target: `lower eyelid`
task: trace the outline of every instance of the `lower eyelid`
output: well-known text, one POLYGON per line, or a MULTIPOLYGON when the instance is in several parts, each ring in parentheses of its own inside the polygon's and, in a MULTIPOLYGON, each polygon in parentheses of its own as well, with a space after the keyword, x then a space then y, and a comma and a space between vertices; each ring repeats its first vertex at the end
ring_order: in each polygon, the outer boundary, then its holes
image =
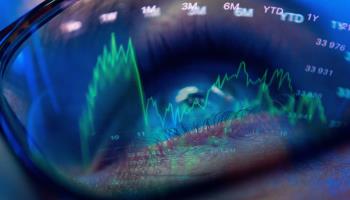
POLYGON ((262 167, 273 165, 284 161, 287 157, 288 153, 286 149, 285 141, 280 134, 284 127, 284 121, 276 117, 272 117, 266 113, 260 113, 258 114, 251 114, 240 120, 235 120, 225 124, 225 122, 209 128, 197 133, 187 133, 180 137, 136 151, 126 152, 125 158, 110 166, 102 170, 111 175, 105 179, 100 180, 102 185, 108 185, 114 180, 118 180, 121 187, 125 189, 129 187, 141 187, 146 180, 153 180, 155 185, 161 184, 161 179, 165 177, 172 177, 174 182, 184 176, 190 177, 187 181, 199 179, 204 179, 213 176, 228 173, 233 177, 256 169, 262 167), (227 126, 229 123, 231 131, 225 135, 224 130, 227 126), (259 132, 254 132, 254 128, 259 129, 259 132), (127 181, 133 179, 132 185, 127 181))

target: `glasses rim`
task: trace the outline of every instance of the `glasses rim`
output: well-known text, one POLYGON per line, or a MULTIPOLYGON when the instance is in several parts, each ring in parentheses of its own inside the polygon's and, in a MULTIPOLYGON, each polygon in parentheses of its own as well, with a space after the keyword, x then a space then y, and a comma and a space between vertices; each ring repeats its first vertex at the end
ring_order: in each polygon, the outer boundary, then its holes
MULTIPOLYGON (((76 190, 65 182, 57 178, 57 175, 52 175, 36 162, 29 157, 29 147, 23 136, 27 134, 23 126, 19 122, 14 113, 11 109, 2 93, 0 96, 0 135, 4 140, 6 146, 13 151, 10 152, 14 157, 27 177, 29 177, 35 189, 38 188, 38 191, 43 184, 50 191, 56 195, 61 196, 80 197, 94 197, 95 194, 89 194, 76 190)), ((46 0, 28 12, 0 31, 0 79, 3 80, 7 66, 16 52, 27 39, 45 24, 75 3, 81 0, 46 0)))

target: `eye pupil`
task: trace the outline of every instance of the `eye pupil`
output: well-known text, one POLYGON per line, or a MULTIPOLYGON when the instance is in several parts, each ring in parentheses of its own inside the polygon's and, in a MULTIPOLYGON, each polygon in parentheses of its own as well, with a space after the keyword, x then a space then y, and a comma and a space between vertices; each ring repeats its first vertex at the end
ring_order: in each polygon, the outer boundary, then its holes
POLYGON ((200 93, 196 93, 194 94, 190 94, 186 100, 185 100, 188 106, 192 106, 193 105, 198 108, 204 103, 204 95, 200 93))

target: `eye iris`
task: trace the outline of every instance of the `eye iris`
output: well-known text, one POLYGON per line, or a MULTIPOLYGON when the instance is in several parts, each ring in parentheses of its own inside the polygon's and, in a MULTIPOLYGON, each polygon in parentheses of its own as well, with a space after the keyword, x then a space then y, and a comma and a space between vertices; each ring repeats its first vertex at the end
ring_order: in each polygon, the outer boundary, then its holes
POLYGON ((205 99, 204 95, 202 93, 198 92, 197 93, 193 93, 188 95, 188 97, 184 100, 187 106, 192 107, 190 106, 195 105, 195 107, 200 108, 199 104, 200 105, 203 104, 205 99))

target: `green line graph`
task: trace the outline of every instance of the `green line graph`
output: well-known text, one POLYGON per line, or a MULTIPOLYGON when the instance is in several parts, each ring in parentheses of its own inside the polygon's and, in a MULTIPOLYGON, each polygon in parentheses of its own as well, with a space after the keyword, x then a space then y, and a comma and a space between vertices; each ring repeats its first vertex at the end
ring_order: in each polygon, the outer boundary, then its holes
POLYGON ((134 78, 137 83, 138 87, 139 100, 141 103, 143 110, 143 115, 146 115, 143 92, 140 76, 137 65, 133 47, 131 40, 130 39, 126 51, 123 46, 118 47, 116 43, 115 35, 112 33, 110 44, 110 50, 105 45, 102 55, 99 56, 96 64, 93 71, 93 77, 91 82, 88 87, 88 91, 86 97, 86 106, 79 120, 79 125, 82 151, 83 159, 85 163, 89 160, 89 147, 88 140, 91 135, 95 134, 94 119, 94 114, 96 106, 96 102, 99 94, 107 85, 111 83, 119 77, 122 77, 126 79, 130 79, 134 78))
MULTIPOLYGON (((268 77, 268 70, 266 70, 262 77, 255 80, 252 80, 248 74, 246 64, 242 62, 235 73, 230 75, 226 74, 222 77, 218 76, 216 80, 208 90, 206 93, 203 103, 202 104, 199 100, 195 100, 192 105, 193 106, 183 108, 177 106, 170 103, 168 105, 163 113, 159 110, 157 101, 150 97, 147 101, 145 111, 146 109, 146 115, 144 120, 147 122, 148 121, 148 112, 152 107, 155 109, 162 126, 164 126, 166 121, 169 116, 175 124, 182 121, 185 115, 189 114, 195 109, 199 108, 204 109, 208 106, 209 98, 212 93, 211 88, 215 87, 221 89, 229 82, 240 77, 241 73, 245 79, 245 83, 246 87, 253 85, 259 85, 263 84, 267 86, 270 86, 276 82, 277 82, 278 88, 281 88, 286 83, 291 92, 293 90, 291 84, 291 80, 289 74, 283 71, 283 69, 278 69, 273 72, 270 80, 268 77)), ((253 104, 256 105, 256 103, 253 104)))
POLYGON ((160 127, 164 127, 169 120, 175 123, 181 123, 185 116, 191 115, 194 110, 200 109, 204 110, 207 108, 209 99, 212 94, 212 87, 216 87, 220 89, 232 81, 243 78, 246 87, 255 86, 259 87, 256 98, 248 102, 249 106, 258 106, 263 104, 267 106, 267 111, 272 114, 287 114, 292 123, 296 122, 298 115, 306 115, 311 122, 317 115, 322 123, 327 121, 324 108, 320 99, 307 96, 302 96, 297 99, 293 93, 292 80, 289 73, 280 68, 275 70, 270 74, 267 69, 260 78, 253 80, 248 73, 246 63, 242 61, 235 73, 218 76, 212 85, 205 94, 204 101, 195 100, 191 106, 183 107, 169 103, 162 109, 153 97, 146 98, 144 92, 133 45, 130 38, 126 50, 122 45, 118 46, 114 34, 111 35, 110 47, 104 47, 103 52, 98 58, 93 71, 93 77, 88 87, 88 91, 86 97, 86 105, 79 121, 83 157, 88 160, 89 150, 88 138, 95 132, 94 127, 94 116, 97 98, 105 87, 113 83, 116 79, 133 80, 136 82, 139 101, 142 109, 141 111, 143 119, 144 127, 147 128, 150 122, 150 112, 154 111, 160 127), (273 85, 280 89, 284 86, 288 87, 290 94, 287 101, 284 105, 277 105, 271 95, 269 88, 273 85))

